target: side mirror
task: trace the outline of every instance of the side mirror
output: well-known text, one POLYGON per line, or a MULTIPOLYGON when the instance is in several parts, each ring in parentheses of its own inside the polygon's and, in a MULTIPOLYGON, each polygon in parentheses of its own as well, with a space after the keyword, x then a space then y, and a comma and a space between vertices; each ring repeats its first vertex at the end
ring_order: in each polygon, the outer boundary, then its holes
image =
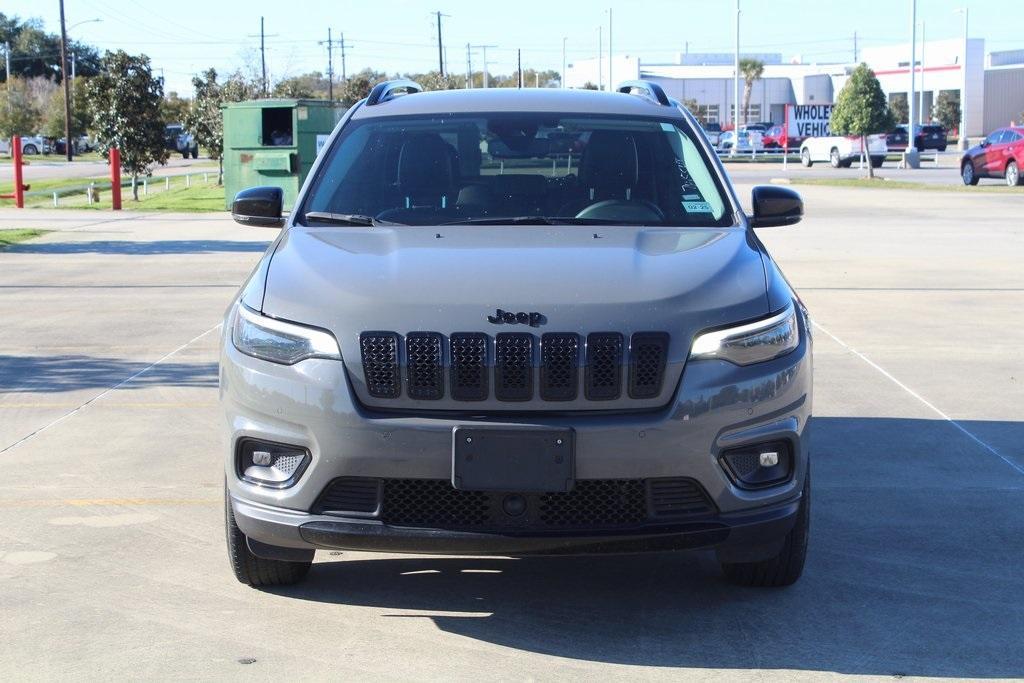
POLYGON ((755 228, 783 226, 796 224, 801 220, 804 212, 802 199, 798 193, 788 188, 774 185, 756 186, 752 192, 753 215, 750 219, 750 225, 755 228))
POLYGON ((261 227, 272 227, 279 228, 284 226, 285 221, 282 215, 283 205, 283 190, 278 187, 261 186, 243 190, 237 193, 232 203, 232 218, 240 224, 261 227))
POLYGON ((980 147, 984 148, 989 147, 991 143, 986 139, 987 140, 983 140, 980 144, 980 147))

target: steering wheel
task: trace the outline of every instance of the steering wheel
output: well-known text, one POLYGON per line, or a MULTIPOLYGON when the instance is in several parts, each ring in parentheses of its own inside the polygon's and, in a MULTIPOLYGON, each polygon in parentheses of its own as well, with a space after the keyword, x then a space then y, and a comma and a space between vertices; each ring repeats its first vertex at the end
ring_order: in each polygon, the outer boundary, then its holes
POLYGON ((577 213, 575 217, 583 219, 591 218, 595 219, 618 220, 633 222, 664 222, 665 216, 663 212, 657 205, 645 200, 626 200, 610 199, 597 202, 586 207, 577 213))

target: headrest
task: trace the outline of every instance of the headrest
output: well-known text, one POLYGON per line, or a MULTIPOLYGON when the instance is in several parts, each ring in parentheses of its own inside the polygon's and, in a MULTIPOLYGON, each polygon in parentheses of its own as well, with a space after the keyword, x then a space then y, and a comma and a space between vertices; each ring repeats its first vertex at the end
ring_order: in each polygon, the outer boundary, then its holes
POLYGON ((400 189, 408 194, 439 193, 446 193, 453 187, 454 175, 451 148, 437 133, 416 133, 407 137, 401 148, 398 163, 397 181, 400 189))
POLYGON ((620 192, 637 187, 638 182, 638 156, 635 138, 632 134, 614 131, 593 131, 582 155, 580 170, 580 182, 583 187, 600 190, 620 192))

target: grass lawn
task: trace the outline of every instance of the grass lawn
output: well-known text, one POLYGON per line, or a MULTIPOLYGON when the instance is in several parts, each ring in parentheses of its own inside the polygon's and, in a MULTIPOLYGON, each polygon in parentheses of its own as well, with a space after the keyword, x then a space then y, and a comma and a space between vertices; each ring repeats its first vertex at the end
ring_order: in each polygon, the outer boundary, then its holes
POLYGON ((975 193, 980 192, 1020 194, 1024 194, 1024 188, 1017 188, 992 184, 988 185, 968 186, 960 184, 934 184, 896 180, 892 180, 882 177, 868 178, 790 178, 790 183, 794 185, 812 185, 838 187, 856 187, 860 188, 910 190, 916 191, 961 192, 975 193))
POLYGON ((30 229, 0 229, 0 251, 8 246, 38 237, 50 231, 47 230, 30 229))
MULTIPOLYGON (((176 187, 146 196, 141 195, 138 203, 132 199, 130 189, 122 191, 122 208, 126 210, 182 212, 225 212, 225 196, 224 187, 213 184, 198 183, 188 187, 176 187)), ((109 208, 109 191, 105 204, 102 202, 94 208, 109 208)))
MULTIPOLYGON (((204 182, 202 173, 194 173, 189 187, 185 187, 185 179, 180 177, 171 178, 170 186, 167 190, 164 178, 149 178, 148 193, 143 194, 141 182, 139 188, 139 201, 133 200, 130 186, 122 187, 122 208, 126 210, 194 212, 224 211, 224 188, 215 184, 215 174, 210 173, 210 182, 204 182)), ((52 192, 68 188, 80 188, 73 193, 68 194, 60 193, 59 208, 111 210, 111 193, 107 177, 89 178, 62 178, 33 181, 30 185, 32 193, 25 198, 27 208, 53 208, 52 192), (92 180, 96 182, 100 198, 98 202, 89 205, 85 189, 92 180)), ((0 194, 13 192, 13 183, 0 184, 0 194)), ((0 206, 13 206, 13 200, 3 200, 0 206)))

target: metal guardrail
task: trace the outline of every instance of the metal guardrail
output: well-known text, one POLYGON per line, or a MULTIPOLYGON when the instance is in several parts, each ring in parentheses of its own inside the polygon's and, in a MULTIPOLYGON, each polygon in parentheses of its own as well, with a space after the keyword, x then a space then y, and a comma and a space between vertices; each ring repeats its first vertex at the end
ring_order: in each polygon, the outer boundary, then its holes
MULTIPOLYGON (((774 148, 737 152, 734 156, 729 149, 722 149, 715 147, 715 151, 721 160, 725 162, 732 160, 745 162, 779 162, 786 163, 791 162, 800 163, 800 153, 798 149, 782 150, 778 148, 774 148)), ((934 150, 918 153, 922 163, 929 162, 936 166, 941 166, 940 160, 954 158, 958 159, 962 153, 959 150, 948 150, 944 152, 934 150)), ((900 161, 904 150, 895 151, 891 150, 886 153, 886 161, 900 161)), ((861 160, 866 164, 866 159, 861 160)))
MULTIPOLYGON (((31 190, 24 193, 25 198, 38 197, 52 197, 54 208, 59 208, 61 198, 86 194, 88 206, 94 203, 94 191, 109 191, 113 185, 110 181, 94 181, 87 184, 70 185, 57 188, 49 188, 45 190, 31 190)), ((210 183, 210 174, 215 174, 216 170, 181 174, 168 175, 140 178, 142 196, 148 196, 150 181, 160 181, 164 186, 164 191, 169 191, 172 179, 185 179, 185 187, 191 187, 193 177, 202 176, 204 183, 210 183)), ((122 189, 131 187, 131 178, 122 179, 120 185, 122 189)))

